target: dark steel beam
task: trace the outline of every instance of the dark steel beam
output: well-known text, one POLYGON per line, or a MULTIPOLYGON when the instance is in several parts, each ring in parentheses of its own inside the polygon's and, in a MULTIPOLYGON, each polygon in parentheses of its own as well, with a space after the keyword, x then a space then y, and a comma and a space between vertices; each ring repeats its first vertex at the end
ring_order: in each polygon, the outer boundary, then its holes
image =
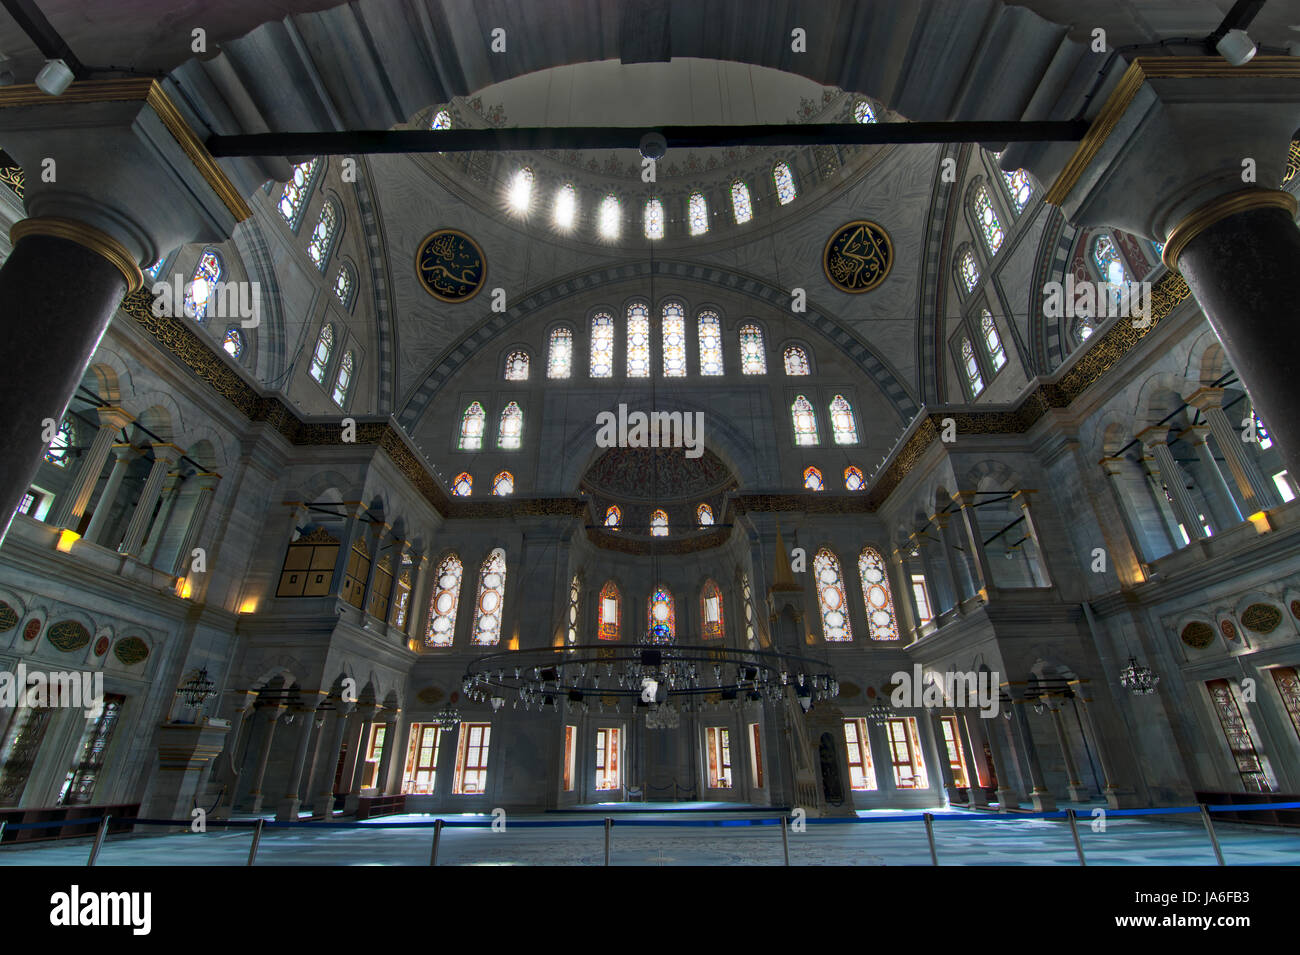
POLYGON ((84 79, 88 71, 55 28, 50 23, 33 0, 0 0, 0 3, 46 59, 63 59, 77 79, 84 79))
POLYGON ((947 122, 754 125, 638 127, 529 127, 445 130, 362 130, 338 132, 213 135, 207 141, 207 148, 214 157, 263 156, 307 156, 361 154, 595 149, 637 149, 645 132, 658 131, 665 136, 669 148, 814 145, 823 144, 858 145, 901 143, 942 143, 1077 142, 1090 128, 1087 120, 1021 122, 947 122))

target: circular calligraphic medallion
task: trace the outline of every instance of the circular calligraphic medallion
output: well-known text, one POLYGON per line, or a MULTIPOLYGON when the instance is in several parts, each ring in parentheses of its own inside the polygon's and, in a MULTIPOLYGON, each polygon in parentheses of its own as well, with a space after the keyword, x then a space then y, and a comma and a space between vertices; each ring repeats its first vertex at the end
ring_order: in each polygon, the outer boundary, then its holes
POLYGON ((823 254, 823 267, 827 278, 834 286, 842 291, 855 294, 870 291, 882 283, 892 267, 893 251, 889 236, 881 225, 865 220, 857 220, 846 224, 833 233, 827 242, 823 254))
POLYGON ((442 301, 456 303, 468 301, 478 293, 484 284, 486 272, 486 261, 481 249, 476 242, 464 233, 450 229, 441 229, 432 233, 421 242, 417 250, 415 264, 417 276, 427 292, 442 301))

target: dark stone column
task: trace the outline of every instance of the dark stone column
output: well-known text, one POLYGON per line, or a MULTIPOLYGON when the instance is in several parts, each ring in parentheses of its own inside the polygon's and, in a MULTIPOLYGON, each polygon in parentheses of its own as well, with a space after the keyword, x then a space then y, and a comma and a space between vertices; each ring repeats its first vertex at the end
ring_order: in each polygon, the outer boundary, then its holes
POLYGON ((0 542, 8 529, 15 509, 36 474, 46 446, 42 436, 44 419, 60 420, 84 374, 93 353, 128 288, 125 271, 103 255, 71 239, 30 232, 19 238, 0 271, 0 351, 6 370, 0 377, 0 447, 5 449, 6 465, 0 469, 0 542))

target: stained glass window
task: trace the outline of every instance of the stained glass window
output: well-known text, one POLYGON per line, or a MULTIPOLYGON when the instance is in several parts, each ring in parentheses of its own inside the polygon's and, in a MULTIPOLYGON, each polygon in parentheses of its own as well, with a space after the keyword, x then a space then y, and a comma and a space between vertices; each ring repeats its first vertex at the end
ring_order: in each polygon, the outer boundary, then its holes
POLYGON ((1112 285, 1118 286, 1128 281, 1127 270, 1110 235, 1102 233, 1094 239, 1092 248, 1094 261, 1104 281, 1112 285))
POLYGON ((528 381, 530 360, 528 354, 521 350, 515 350, 508 355, 505 362, 504 377, 506 381, 528 381))
POLYGON ((44 457, 46 461, 59 467, 66 467, 70 459, 69 455, 71 450, 75 445, 75 429, 71 419, 65 416, 47 447, 44 457))
POLYGON ((802 446, 810 446, 818 444, 819 439, 816 419, 813 407, 806 397, 799 394, 791 406, 793 429, 796 444, 802 446))
POLYGON ((822 547, 814 557, 814 567, 825 642, 845 642, 853 640, 843 579, 838 559, 829 549, 822 547))
POLYGON ((845 489, 851 491, 857 491, 862 489, 865 485, 865 478, 861 469, 855 466, 848 466, 844 472, 844 481, 845 489))
POLYGON ((221 280, 224 270, 221 258, 215 250, 205 249, 201 255, 191 280, 187 287, 184 298, 184 309, 185 315, 201 322, 206 318, 207 310, 216 286, 221 280))
POLYGON ((973 291, 980 281, 981 276, 980 269, 972 249, 967 245, 960 254, 958 260, 958 272, 963 289, 967 292, 973 291))
POLYGON ((696 236, 706 233, 709 226, 707 201, 702 193, 696 192, 689 197, 688 206, 689 235, 696 236))
POLYGON ((824 488, 823 476, 819 469, 814 466, 808 466, 803 473, 803 480, 805 489, 812 491, 822 491, 824 488))
POLYGON ((556 226, 564 231, 572 228, 576 219, 577 211, 577 199, 575 187, 570 183, 566 183, 558 190, 554 204, 554 221, 556 226))
POLYGON ((698 505, 696 512, 697 516, 697 523, 701 526, 712 526, 715 522, 713 511, 711 507, 706 503, 702 503, 698 505))
POLYGON ((473 480, 471 475, 466 472, 462 472, 456 476, 453 482, 452 490, 454 495, 459 496, 471 496, 473 480))
POLYGON ((566 632, 567 643, 571 646, 577 644, 580 600, 581 592, 581 574, 575 574, 571 581, 568 614, 568 624, 566 632))
POLYGON ((670 590, 663 586, 657 586, 651 595, 648 611, 648 625, 651 643, 669 643, 675 638, 675 604, 670 590))
POLYGON ((334 285, 334 292, 339 302, 346 308, 350 308, 355 282, 353 272, 349 265, 344 264, 339 266, 334 285))
POLYGON ((165 257, 159 259, 150 266, 142 270, 143 275, 148 279, 150 283, 156 282, 165 262, 165 257))
POLYGON ((548 379, 567 379, 571 377, 573 345, 573 332, 567 325, 555 328, 551 332, 548 352, 547 375, 548 379))
POLYGON ((1033 187, 1028 174, 1023 168, 1012 171, 1001 171, 1013 208, 1017 214, 1023 211, 1033 194, 1033 187))
POLYGON ((1163 250, 1165 246, 1166 242, 1153 242, 1152 244, 1157 256, 1163 256, 1163 250))
POLYGON ((996 255, 1004 241, 1005 234, 999 218, 993 207, 990 195, 985 186, 981 185, 976 188, 973 201, 975 215, 981 231, 985 245, 991 255, 996 255))
POLYGON ((1006 362, 1006 354, 991 313, 988 309, 981 309, 981 330, 989 359, 995 372, 1001 369, 1006 362))
POLYGON ((742 180, 734 180, 730 187, 730 193, 734 220, 738 224, 748 223, 752 218, 752 204, 750 192, 747 185, 742 180))
POLYGON ((685 308, 680 302, 669 302, 662 307, 663 365, 663 377, 686 377, 687 365, 685 337, 685 308))
POLYGON ((704 582, 701 594, 701 607, 702 633, 703 639, 721 639, 724 635, 724 615, 722 594, 719 587, 711 578, 704 582))
POLYGON ((1248 791, 1271 792, 1271 787, 1256 749, 1251 731, 1243 716, 1237 701, 1237 692, 1228 679, 1217 679, 1205 682, 1210 695, 1224 735, 1244 787, 1248 791))
POLYGON ((984 385, 977 361, 969 338, 963 337, 960 346, 962 361, 968 390, 972 398, 978 396, 984 390, 984 385))
POLYGON ((343 408, 347 400, 354 373, 354 353, 350 350, 345 352, 340 363, 331 397, 335 404, 343 408))
POLYGON ((709 310, 699 312, 698 323, 698 331, 700 374, 704 376, 719 376, 723 374, 723 357, 720 319, 716 312, 709 310))
POLYGON ((439 565, 435 574, 435 581, 429 609, 429 618, 426 634, 426 643, 430 646, 452 646, 464 565, 455 554, 449 554, 439 565))
POLYGON ((806 353, 802 347, 790 345, 785 348, 784 355, 784 365, 787 376, 805 376, 810 374, 810 364, 806 353))
POLYGON ((748 375, 760 375, 766 373, 766 355, 762 330, 755 324, 746 324, 740 328, 739 335, 742 369, 742 373, 748 375))
POLYGON ((617 239, 621 231, 621 207, 620 200, 615 195, 608 195, 602 200, 599 210, 598 228, 600 236, 607 239, 617 239))
POLYGON ((296 231, 300 221, 302 212, 321 162, 319 157, 306 162, 295 165, 290 179, 284 186, 278 207, 283 217, 292 229, 296 231))
POLYGON ((497 496, 506 496, 512 494, 514 489, 514 478, 510 471, 502 471, 494 477, 493 486, 493 494, 497 496))
POLYGON ((522 412, 517 402, 511 401, 504 408, 501 415, 497 446, 502 449, 519 449, 521 445, 523 420, 522 412))
POLYGON ((1271 448, 1273 443, 1270 434, 1263 424, 1258 415, 1253 415, 1254 421, 1256 437, 1259 449, 1264 450, 1271 448))
POLYGON ((459 445, 460 450, 480 450, 485 429, 486 414, 481 404, 477 401, 473 401, 465 410, 462 417, 459 445))
POLYGON ((430 128, 433 130, 443 130, 452 128, 452 119, 450 111, 445 108, 436 111, 433 117, 430 128))
POLYGON ((635 302, 627 307, 627 377, 632 378, 650 377, 650 328, 648 306, 642 302, 635 302))
POLYGON ((836 394, 830 404, 830 413, 834 440, 837 445, 852 445, 857 444, 858 440, 855 420, 850 403, 841 395, 836 394))
POLYGON ((222 344, 222 348, 233 358, 238 359, 242 356, 244 348, 244 342, 243 335, 237 327, 233 326, 227 328, 222 344))
POLYGON ((318 382, 323 385, 334 345, 334 332, 331 324, 324 324, 321 328, 311 362, 310 374, 318 382))
POLYGON ((307 252, 313 262, 323 272, 328 261, 335 239, 338 221, 337 207, 333 201, 327 199, 321 209, 320 217, 308 243, 307 252))
POLYGON ((876 117, 870 104, 866 99, 861 99, 855 104, 854 111, 854 118, 857 123, 863 124, 867 124, 876 122, 876 117))
POLYGON ((899 639, 899 632, 896 624, 886 565, 883 556, 876 550, 868 546, 861 551, 858 563, 870 636, 872 640, 886 641, 899 639))
POLYGON ((796 191, 792 173, 789 165, 783 161, 779 161, 773 166, 772 173, 779 203, 783 205, 792 201, 796 196, 796 191))
POLYGON ((478 646, 495 646, 500 642, 506 573, 505 552, 499 548, 492 551, 485 560, 480 570, 479 587, 474 619, 472 643, 478 646))
POLYGON ((616 505, 612 505, 606 511, 604 519, 604 526, 611 528, 617 528, 621 520, 621 509, 616 505))
POLYGON ((744 605, 746 638, 748 645, 753 649, 756 644, 753 617, 752 591, 747 575, 742 574, 741 580, 742 594, 744 605))
POLYGON ((605 378, 612 377, 614 348, 614 321, 611 315, 605 312, 600 312, 593 316, 591 321, 590 376, 594 378, 605 378))
POLYGON ((531 204, 534 175, 532 169, 525 166, 517 171, 511 181, 509 193, 509 204, 513 211, 523 214, 527 212, 531 204))
POLYGON ((606 582, 600 593, 600 604, 597 635, 599 640, 619 640, 621 631, 621 595, 619 589, 613 580, 606 582))
POLYGON ((650 524, 651 536, 668 536, 668 518, 665 511, 658 509, 651 514, 650 524))
POLYGON ((664 209, 661 200, 652 197, 645 204, 643 223, 644 236, 648 239, 663 239, 665 232, 664 209))

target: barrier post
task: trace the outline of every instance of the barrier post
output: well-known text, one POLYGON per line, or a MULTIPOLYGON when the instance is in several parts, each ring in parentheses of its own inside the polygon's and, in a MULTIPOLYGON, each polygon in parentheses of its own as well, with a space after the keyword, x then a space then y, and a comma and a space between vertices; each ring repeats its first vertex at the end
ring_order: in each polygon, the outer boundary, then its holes
POLYGON ((783 815, 780 820, 781 824, 781 831, 783 843, 784 859, 784 865, 790 866, 788 838, 788 819, 783 815))
POLYGON ((436 866, 442 829, 444 822, 440 817, 434 824, 434 834, 429 866, 436 866))
POLYGON ((1067 815, 1074 843, 1081 867, 1087 865, 1077 825, 1076 814, 1075 809, 1067 809, 1067 815))
POLYGON ((611 830, 613 823, 612 817, 606 817, 604 828, 605 834, 604 857, 604 865, 608 867, 610 858, 610 844, 611 830))
POLYGON ((246 866, 253 866, 257 854, 265 820, 262 818, 258 818, 254 826, 253 837, 246 866))
POLYGON ((0 819, 0 841, 2 841, 5 829, 7 825, 7 820, 0 819))
POLYGON ((103 844, 111 816, 105 815, 101 820, 86 864, 89 868, 94 866, 103 844))
POLYGON ((937 852, 936 847, 933 830, 933 817, 932 813, 927 812, 923 814, 926 828, 929 847, 933 865, 938 866, 937 852))
POLYGON ((1218 865, 1222 867, 1226 865, 1207 804, 1201 802, 1199 805, 1202 819, 1210 841, 1214 851, 1218 865))

